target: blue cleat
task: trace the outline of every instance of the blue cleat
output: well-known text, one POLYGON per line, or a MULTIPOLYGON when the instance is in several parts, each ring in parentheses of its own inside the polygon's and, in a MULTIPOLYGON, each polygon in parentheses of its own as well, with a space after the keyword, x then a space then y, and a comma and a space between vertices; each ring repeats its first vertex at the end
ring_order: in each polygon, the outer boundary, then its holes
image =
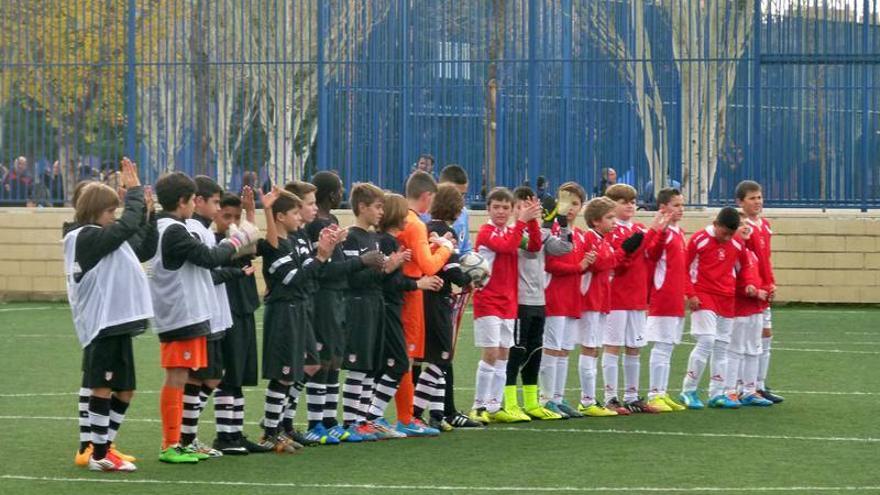
POLYGON ((696 391, 692 391, 688 392, 682 392, 679 397, 682 404, 689 409, 699 410, 705 407, 703 403, 700 399, 696 391))
POLYGON ((336 445, 340 444, 340 440, 330 435, 326 428, 320 422, 318 425, 305 433, 305 437, 308 441, 316 443, 320 445, 336 445))
POLYGON ((397 422, 396 431, 404 434, 408 437, 418 437, 439 436, 439 430, 427 426, 417 420, 414 420, 407 425, 397 422))
POLYGON ((337 439, 341 442, 356 443, 364 441, 364 439, 353 429, 346 429, 338 425, 336 425, 329 429, 328 432, 329 436, 337 439))
POLYGON ((399 439, 408 437, 405 433, 399 431, 390 425, 385 418, 379 418, 373 422, 372 427, 376 432, 377 440, 399 439))
POLYGON ((561 417, 561 419, 568 419, 571 417, 561 409, 557 403, 549 401, 544 405, 545 408, 561 417))
POLYGON ((739 402, 731 400, 728 396, 721 394, 715 396, 710 399, 708 404, 710 408, 734 409, 738 409, 740 406, 739 402))
POLYGON ((740 400, 742 406, 748 406, 765 407, 772 406, 773 402, 764 398, 760 395, 756 393, 742 396, 740 400))

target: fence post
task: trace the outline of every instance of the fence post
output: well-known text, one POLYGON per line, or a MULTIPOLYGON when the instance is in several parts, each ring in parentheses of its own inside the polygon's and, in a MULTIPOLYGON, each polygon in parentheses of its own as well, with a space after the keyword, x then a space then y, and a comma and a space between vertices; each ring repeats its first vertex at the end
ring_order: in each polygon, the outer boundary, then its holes
MULTIPOLYGON (((540 146, 538 92, 538 84, 539 68, 536 60, 538 51, 537 36, 539 16, 538 11, 538 0, 528 0, 528 82, 527 93, 528 131, 528 166, 526 180, 535 181, 539 172, 540 146)), ((516 164, 507 163, 503 165, 516 167, 516 164)))
MULTIPOLYGON (((867 210, 868 194, 870 189, 868 180, 869 168, 871 132, 870 126, 869 111, 870 94, 869 87, 869 71, 872 66, 865 63, 862 67, 862 124, 863 128, 862 133, 862 175, 860 183, 862 191, 861 211, 866 212, 867 210)), ((869 0, 863 0, 863 15, 862 40, 863 54, 869 55, 869 24, 871 16, 869 0)))
POLYGON ((319 170, 328 170, 329 156, 328 158, 329 142, 329 102, 325 78, 326 74, 325 51, 324 40, 329 37, 328 25, 329 21, 329 10, 330 2, 319 2, 317 17, 318 25, 317 48, 317 90, 318 94, 317 141, 317 166, 319 170))
MULTIPOLYGON (((409 41, 408 37, 409 31, 408 26, 409 0, 399 0, 401 67, 401 98, 400 131, 401 148, 400 161, 401 172, 405 180, 409 177, 409 164, 412 163, 410 135, 409 117, 411 102, 409 63, 409 41)), ((436 154, 438 150, 431 150, 436 154)))
POLYGON ((126 60, 127 68, 125 87, 126 97, 125 109, 126 117, 126 131, 125 152, 128 157, 133 160, 137 160, 136 152, 137 126, 137 110, 135 66, 136 60, 136 48, 135 44, 136 36, 136 0, 128 0, 128 4, 126 60))
POLYGON ((751 162, 751 173, 756 176, 762 168, 760 164, 761 116, 761 37, 762 21, 761 0, 754 0, 753 27, 753 57, 751 66, 752 72, 752 119, 750 128, 751 138, 750 160, 751 162))
POLYGON ((561 177, 573 177, 570 171, 572 166, 570 152, 569 115, 569 103, 571 99, 572 69, 572 25, 573 21, 572 10, 572 0, 562 0, 562 7, 563 16, 562 23, 562 87, 561 114, 562 123, 561 148, 561 177))

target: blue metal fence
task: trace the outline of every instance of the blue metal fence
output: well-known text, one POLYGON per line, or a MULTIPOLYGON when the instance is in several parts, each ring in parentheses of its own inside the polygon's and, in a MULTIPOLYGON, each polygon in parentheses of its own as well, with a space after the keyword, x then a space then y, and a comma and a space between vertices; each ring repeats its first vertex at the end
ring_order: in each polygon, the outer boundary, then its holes
POLYGON ((400 189, 420 153, 434 154, 437 166, 460 163, 471 177, 470 198, 477 201, 493 185, 513 185, 545 175, 552 187, 574 179, 593 192, 601 188, 602 169, 614 168, 619 180, 635 185, 648 199, 653 188, 676 183, 693 205, 730 203, 735 184, 746 177, 761 181, 773 206, 880 207, 880 107, 876 87, 880 69, 880 14, 876 0, 458 0, 49 0, 0 4, 0 161, 5 167, 0 202, 61 204, 79 178, 113 179, 112 171, 122 154, 136 157, 146 182, 171 169, 211 175, 228 188, 308 176, 318 169, 336 170, 346 183, 369 180, 391 189, 400 189))

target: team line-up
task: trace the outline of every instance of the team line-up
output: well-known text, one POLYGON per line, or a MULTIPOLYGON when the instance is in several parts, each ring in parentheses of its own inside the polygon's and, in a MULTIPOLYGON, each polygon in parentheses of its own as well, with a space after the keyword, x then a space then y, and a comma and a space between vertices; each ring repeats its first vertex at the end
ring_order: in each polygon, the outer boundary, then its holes
POLYGON ((679 223, 684 212, 683 196, 673 187, 658 191, 658 212, 649 226, 634 222, 637 190, 619 183, 587 202, 583 187, 570 181, 541 199, 528 187, 492 189, 487 196, 488 222, 480 228, 471 249, 463 197, 469 182, 463 168, 451 164, 441 171, 439 184, 424 170, 411 173, 403 197, 366 182, 353 185, 349 198, 355 224, 343 229, 331 211, 341 206, 344 190, 338 175, 319 171, 309 182, 295 181, 258 197, 246 186, 239 195, 225 193, 211 178, 174 172, 161 176, 152 189, 141 186, 135 164, 124 158, 119 192, 99 182, 80 182, 74 193, 75 220, 64 225, 64 266, 73 321, 83 352, 79 413, 80 442, 75 464, 97 471, 135 471, 135 458, 116 449, 116 437, 137 386, 132 339, 150 327, 159 339, 164 381, 160 396, 162 444, 158 460, 168 463, 196 463, 210 458, 266 452, 295 453, 307 446, 439 435, 457 428, 481 428, 488 424, 671 412, 705 407, 696 389, 709 366, 708 407, 768 406, 783 400, 766 386, 772 336, 770 306, 776 290, 770 257, 771 229, 763 214, 762 188, 749 180, 736 187, 737 207, 722 207, 713 222, 687 239, 679 223), (460 319, 472 297, 474 343, 480 350, 473 406, 467 415, 454 405, 454 357, 460 319), (264 305, 260 370, 267 383, 260 436, 251 441, 244 433, 244 387, 259 384, 255 311, 264 305), (691 334, 695 341, 677 401, 667 393, 673 349, 681 342, 686 307, 691 313, 691 334), (213 395, 217 438, 210 445, 198 440, 198 420, 213 395), (570 353, 578 347, 580 395, 574 406, 565 397, 570 353), (646 397, 639 396, 640 349, 651 342, 649 382, 646 397), (253 259, 261 257, 266 290, 261 301, 254 278, 253 259), (304 391, 308 426, 297 430, 293 421, 304 391), (255 226, 258 199, 268 225, 262 238, 255 226), (600 350, 604 395, 596 396, 600 350), (390 401, 396 402, 396 423, 384 418, 390 401), (617 395, 620 360, 624 375, 623 396, 617 395), (339 421, 340 370, 347 371, 341 389, 342 417, 339 421), (587 228, 574 226, 581 214, 587 228), (154 195, 163 210, 154 212, 154 195))

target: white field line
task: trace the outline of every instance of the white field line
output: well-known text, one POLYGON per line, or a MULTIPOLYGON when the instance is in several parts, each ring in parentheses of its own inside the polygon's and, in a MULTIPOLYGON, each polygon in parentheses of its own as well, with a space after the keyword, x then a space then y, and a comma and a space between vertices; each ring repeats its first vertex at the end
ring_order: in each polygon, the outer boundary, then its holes
POLYGON ((692 492, 696 493, 717 492, 741 493, 746 492, 801 492, 834 491, 871 491, 880 490, 880 486, 763 486, 698 486, 674 487, 652 486, 623 487, 619 486, 604 487, 582 486, 483 486, 449 485, 426 485, 333 483, 261 482, 206 480, 173 480, 110 478, 80 478, 10 475, 0 475, 0 480, 38 482, 131 484, 152 485, 249 487, 276 488, 323 489, 345 489, 367 491, 383 491, 390 490, 416 492, 428 490, 458 492, 499 492, 503 493, 524 492, 558 492, 575 493, 600 492, 634 493, 653 492, 692 492))
POLYGON ((39 311, 53 309, 63 309, 67 310, 70 309, 66 306, 62 306, 50 306, 28 307, 14 307, 8 308, 0 307, 0 312, 30 311, 39 311))
MULTIPOLYGON (((866 443, 871 444, 880 442, 880 438, 872 437, 813 436, 800 436, 759 434, 676 431, 633 430, 615 429, 541 428, 494 426, 486 429, 464 429, 464 431, 491 431, 541 433, 594 434, 658 436, 720 438, 768 440, 766 439, 799 441, 866 443)), ((73 422, 78 421, 79 417, 49 416, 0 416, 0 420, 11 421, 66 421, 73 422)), ((151 418, 126 418, 125 422, 150 423, 160 423, 162 420, 151 418)), ((199 422, 205 424, 213 424, 213 421, 205 419, 199 422)), ((245 421, 246 425, 259 425, 259 422, 245 421)))

